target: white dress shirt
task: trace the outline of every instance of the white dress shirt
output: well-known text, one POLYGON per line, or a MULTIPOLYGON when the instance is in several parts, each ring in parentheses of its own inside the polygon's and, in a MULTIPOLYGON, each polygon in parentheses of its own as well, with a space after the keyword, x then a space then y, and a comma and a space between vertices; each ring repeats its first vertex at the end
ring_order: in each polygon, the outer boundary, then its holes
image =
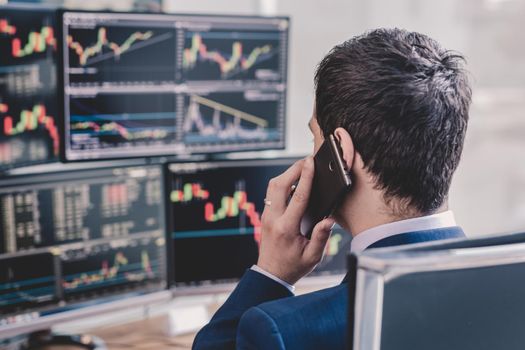
POLYGON ((394 222, 381 225, 371 228, 360 233, 354 237, 351 243, 351 252, 361 252, 373 244, 383 239, 400 234, 404 233, 444 228, 456 226, 456 222, 453 212, 449 210, 441 213, 394 222))
MULTIPOLYGON (((400 234, 418 231, 423 231, 444 228, 457 226, 453 212, 449 210, 441 213, 415 218, 398 221, 377 226, 364 231, 355 236, 351 243, 351 252, 361 252, 373 244, 383 239, 400 234)), ((284 286, 293 293, 296 288, 280 279, 256 265, 251 266, 252 270, 262 274, 284 286)))
POLYGON ((272 274, 268 272, 256 265, 251 266, 251 270, 258 272, 275 281, 287 288, 292 294, 295 290, 295 286, 291 285, 288 283, 280 279, 272 274))

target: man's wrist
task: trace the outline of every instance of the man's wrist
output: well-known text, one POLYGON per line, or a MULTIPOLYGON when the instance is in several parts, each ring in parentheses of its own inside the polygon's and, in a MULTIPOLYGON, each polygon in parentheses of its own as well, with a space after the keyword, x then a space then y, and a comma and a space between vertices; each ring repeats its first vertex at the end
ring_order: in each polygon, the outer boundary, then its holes
POLYGON ((292 271, 287 264, 282 262, 276 264, 263 259, 259 259, 256 264, 257 266, 279 279, 290 285, 293 285, 308 273, 303 273, 297 269, 292 271))
POLYGON ((294 293, 296 287, 280 278, 269 272, 263 268, 257 265, 253 265, 250 269, 261 274, 271 279, 280 284, 286 288, 292 293, 294 293))

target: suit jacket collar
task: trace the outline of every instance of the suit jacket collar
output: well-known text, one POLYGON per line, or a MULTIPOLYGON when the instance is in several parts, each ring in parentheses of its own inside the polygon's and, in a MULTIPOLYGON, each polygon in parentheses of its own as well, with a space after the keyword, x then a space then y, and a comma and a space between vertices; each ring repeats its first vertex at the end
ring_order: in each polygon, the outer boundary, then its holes
POLYGON ((351 252, 360 252, 371 246, 378 241, 388 237, 409 232, 422 231, 453 227, 457 226, 453 212, 449 210, 448 211, 412 218, 391 222, 370 228, 360 233, 354 237, 351 243, 351 252))
MULTIPOLYGON (((457 226, 452 227, 442 228, 437 229, 418 231, 403 233, 388 237, 380 240, 369 246, 367 249, 375 248, 390 247, 408 244, 427 242, 440 240, 466 237, 461 227, 457 226)), ((348 282, 348 273, 343 280, 342 283, 348 282)))
POLYGON ((441 228, 437 229, 418 231, 404 233, 388 237, 380 240, 372 244, 367 249, 373 248, 388 247, 409 244, 426 242, 446 239, 466 237, 463 231, 458 225, 453 227, 441 228))

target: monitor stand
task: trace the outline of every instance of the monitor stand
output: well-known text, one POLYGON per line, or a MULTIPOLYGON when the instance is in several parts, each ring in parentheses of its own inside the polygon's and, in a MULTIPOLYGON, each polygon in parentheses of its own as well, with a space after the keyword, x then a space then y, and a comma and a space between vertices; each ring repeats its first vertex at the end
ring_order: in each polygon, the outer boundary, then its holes
POLYGON ((90 335, 76 334, 68 335, 70 334, 54 334, 51 330, 43 330, 30 333, 27 340, 27 344, 21 347, 21 350, 35 350, 54 345, 65 345, 87 349, 94 350, 107 350, 106 345, 102 339, 98 337, 90 335))

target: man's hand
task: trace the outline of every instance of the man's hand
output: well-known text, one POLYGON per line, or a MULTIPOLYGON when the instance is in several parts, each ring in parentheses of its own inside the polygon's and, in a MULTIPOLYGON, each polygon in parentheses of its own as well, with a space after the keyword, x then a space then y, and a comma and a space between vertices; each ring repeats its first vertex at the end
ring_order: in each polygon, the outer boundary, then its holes
POLYGON ((315 226, 310 241, 300 234, 300 222, 307 207, 314 175, 314 162, 311 156, 297 162, 281 175, 271 180, 268 186, 266 198, 271 203, 266 205, 262 217, 262 233, 259 257, 257 265, 261 268, 284 281, 292 285, 305 275, 312 271, 317 264, 321 261, 326 244, 330 236, 334 221, 330 218, 323 220, 315 226), (299 183, 287 207, 286 204, 292 192, 292 186, 298 179, 299 183))

